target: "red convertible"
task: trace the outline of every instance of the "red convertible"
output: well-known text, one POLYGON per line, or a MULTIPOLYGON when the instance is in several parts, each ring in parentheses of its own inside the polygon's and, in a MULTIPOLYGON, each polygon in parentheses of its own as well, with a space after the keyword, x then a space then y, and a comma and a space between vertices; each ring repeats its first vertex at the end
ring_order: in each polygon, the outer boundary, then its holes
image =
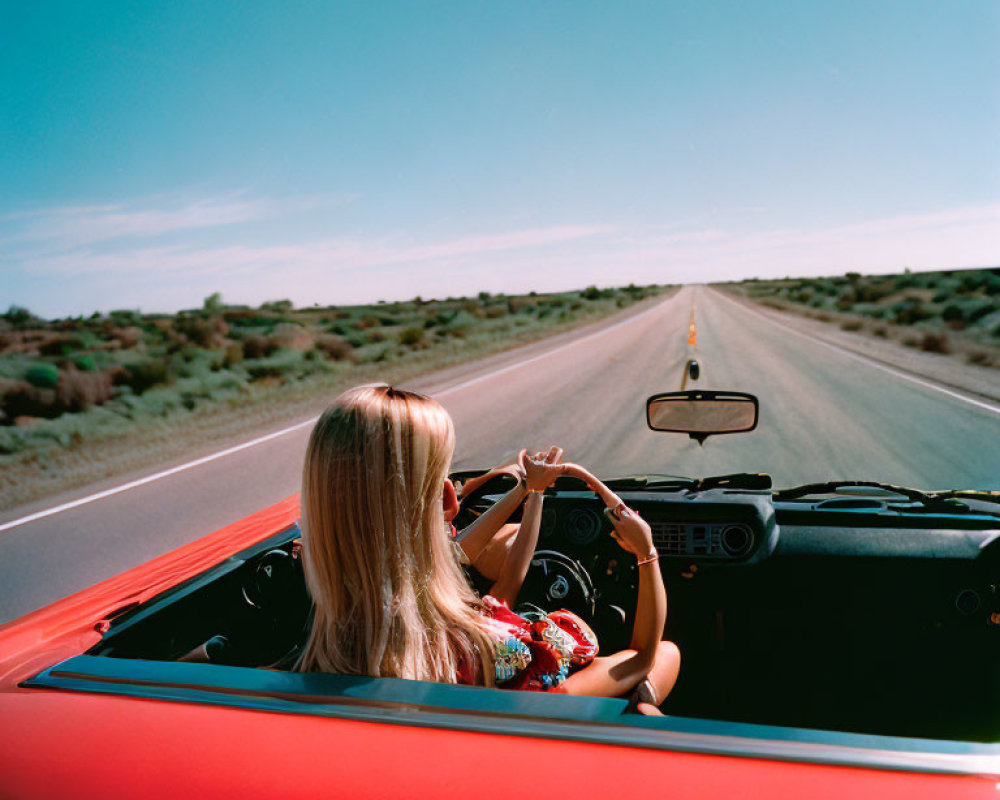
MULTIPOLYGON (((298 498, 292 497, 209 536, 0 628, 0 794, 1 798, 182 797, 582 797, 995 798, 1000 782, 1000 496, 982 492, 923 492, 899 487, 841 482, 774 490, 765 474, 694 479, 648 475, 609 481, 610 486, 651 523, 670 600, 667 633, 684 654, 681 675, 659 718, 626 713, 626 701, 328 674, 298 674, 274 667, 300 643, 311 613, 299 559, 298 498), (208 663, 177 660, 208 641, 208 663)), ((587 617, 609 651, 630 630, 635 598, 635 566, 622 560, 597 497, 582 484, 562 478, 547 493, 539 546, 523 591, 523 601, 542 607, 567 607, 587 617)), ((504 489, 502 476, 466 497, 463 514, 480 514, 504 489)))

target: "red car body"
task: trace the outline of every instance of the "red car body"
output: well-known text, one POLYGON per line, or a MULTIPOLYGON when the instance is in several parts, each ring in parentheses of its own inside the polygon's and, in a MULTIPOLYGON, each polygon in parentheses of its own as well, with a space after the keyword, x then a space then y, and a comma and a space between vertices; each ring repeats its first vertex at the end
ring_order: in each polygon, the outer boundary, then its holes
POLYGON ((611 744, 501 732, 495 733, 313 716, 217 705, 22 686, 25 680, 60 661, 78 655, 99 642, 112 617, 167 590, 294 523, 298 516, 298 497, 292 497, 241 521, 0 628, 0 798, 13 798, 200 797, 284 798, 307 797, 543 797, 800 798, 995 798, 1000 787, 996 759, 982 758, 980 770, 925 770, 921 765, 880 768, 811 763, 816 746, 799 749, 787 742, 781 757, 766 757, 759 748, 747 747, 745 755, 722 755, 671 748, 670 742, 684 743, 675 733, 661 746, 611 744))

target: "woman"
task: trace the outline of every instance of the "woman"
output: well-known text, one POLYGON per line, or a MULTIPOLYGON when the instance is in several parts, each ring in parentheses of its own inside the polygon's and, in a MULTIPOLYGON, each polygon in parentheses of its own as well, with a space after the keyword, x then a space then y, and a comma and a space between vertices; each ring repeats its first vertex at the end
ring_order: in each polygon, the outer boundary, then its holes
MULTIPOLYGON (((296 669, 494 686, 500 673, 498 656, 507 640, 498 631, 498 618, 508 614, 534 550, 544 489, 561 474, 589 475, 579 467, 554 463, 552 450, 547 461, 521 456, 527 500, 520 530, 507 555, 490 598, 478 599, 465 580, 445 521, 457 508, 456 490, 447 477, 455 442, 454 426, 447 412, 431 398, 386 386, 360 386, 346 392, 321 416, 310 437, 303 473, 303 537, 305 574, 315 605, 313 627, 296 669)), ((621 507, 613 523, 620 545, 641 555, 639 605, 631 650, 594 660, 565 679, 558 689, 573 694, 623 696, 643 682, 647 692, 637 699, 661 702, 676 679, 680 656, 673 644, 660 642, 666 613, 666 598, 647 524, 621 507)))

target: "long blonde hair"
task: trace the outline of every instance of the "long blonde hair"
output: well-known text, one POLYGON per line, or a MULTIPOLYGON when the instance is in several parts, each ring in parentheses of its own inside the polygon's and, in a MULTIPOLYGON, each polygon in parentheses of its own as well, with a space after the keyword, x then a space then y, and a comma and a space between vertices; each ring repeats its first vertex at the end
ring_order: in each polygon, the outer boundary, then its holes
POLYGON ((451 418, 437 402, 426 396, 381 385, 367 385, 347 390, 324 412, 311 433, 304 464, 302 491, 303 555, 306 579, 315 605, 312 629, 296 670, 395 677, 455 683, 460 664, 467 666, 483 685, 493 684, 490 623, 479 611, 479 601, 465 579, 446 528, 442 500, 443 485, 453 456, 455 435, 451 418))

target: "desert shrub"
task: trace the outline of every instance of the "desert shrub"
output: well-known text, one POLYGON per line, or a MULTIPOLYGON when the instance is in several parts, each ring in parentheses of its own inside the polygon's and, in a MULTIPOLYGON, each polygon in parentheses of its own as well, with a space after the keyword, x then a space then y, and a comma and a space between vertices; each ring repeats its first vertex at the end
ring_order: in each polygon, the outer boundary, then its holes
POLYGON ((381 330, 375 329, 370 332, 367 337, 367 341, 371 343, 379 343, 385 341, 387 335, 381 330))
POLYGON ((143 331, 140 327, 134 326, 113 329, 112 335, 120 344, 123 349, 131 349, 142 343, 143 331))
POLYGON ((399 343, 404 346, 413 347, 423 342, 424 338, 424 331, 420 328, 408 328, 401 331, 398 336, 399 343))
POLYGON ((85 372, 92 372, 96 371, 97 367, 96 363, 92 355, 80 355, 73 358, 72 362, 76 369, 85 372))
POLYGON ((987 302, 971 306, 966 312, 966 318, 969 323, 975 323, 988 316, 995 311, 1000 310, 1000 306, 990 302, 987 302))
POLYGON ((17 381, 6 385, 2 400, 4 417, 8 420, 13 420, 18 417, 33 417, 54 418, 63 412, 54 388, 42 388, 31 384, 26 381, 17 381))
POLYGON ((946 354, 951 352, 946 334, 926 333, 920 341, 920 349, 927 352, 946 354))
POLYGON ((980 350, 972 350, 967 355, 967 359, 968 363, 983 366, 990 364, 990 355, 986 351, 980 350))
POLYGON ((579 297, 584 300, 593 301, 601 299, 607 295, 596 287, 592 285, 587 287, 582 291, 580 292, 579 297))
POLYGON ((878 326, 871 332, 876 336, 880 338, 888 338, 888 331, 887 327, 883 326, 878 326))
POLYGON ((43 321, 30 312, 27 308, 15 305, 11 305, 2 317, 7 324, 16 329, 21 329, 39 326, 43 321))
POLYGON ((175 330, 189 341, 200 347, 211 349, 221 347, 223 343, 223 337, 228 331, 228 326, 222 317, 217 315, 189 314, 181 314, 176 318, 174 326, 175 330))
POLYGON ((484 314, 487 319, 495 319, 508 315, 508 309, 506 305, 496 304, 498 305, 491 305, 484 309, 484 314))
POLYGON ((361 317, 359 320, 355 321, 354 326, 356 329, 363 330, 381 325, 378 317, 372 314, 368 314, 361 317))
POLYGON ((507 304, 508 312, 512 314, 525 313, 531 313, 537 310, 537 304, 531 299, 523 297, 513 297, 508 299, 507 304))
POLYGON ((972 293, 978 291, 987 283, 988 279, 985 271, 978 271, 974 272, 967 272, 961 275, 959 286, 962 293, 972 293))
POLYGON ((917 300, 913 298, 908 298, 890 307, 890 311, 893 319, 896 323, 904 325, 910 325, 928 319, 933 316, 933 312, 917 300))
POLYGON ((863 327, 863 323, 859 320, 846 320, 840 324, 840 328, 845 331, 855 332, 861 330, 863 327))
POLYGON ((436 326, 446 326, 453 322, 458 317, 460 313, 459 309, 441 311, 428 318, 424 323, 424 327, 428 328, 436 326))
POLYGON ((316 342, 316 349, 332 361, 355 361, 354 346, 342 337, 330 334, 324 334, 319 337, 316 342))
POLYGON ((139 311, 130 309, 119 309, 109 312, 108 318, 114 325, 123 326, 137 325, 141 320, 142 316, 139 311))
POLYGON ((244 347, 242 343, 236 342, 231 342, 226 347, 223 355, 222 366, 227 369, 242 362, 244 358, 244 347))
POLYGON ((294 309, 294 305, 291 300, 283 299, 284 300, 269 301, 262 303, 260 307, 261 310, 273 312, 280 314, 285 314, 290 312, 294 309))
POLYGON ((244 356, 248 359, 256 359, 265 358, 273 354, 278 348, 277 343, 269 337, 263 336, 251 336, 246 339, 243 344, 243 350, 244 356))
POLYGON ((112 395, 112 378, 108 373, 100 372, 82 372, 74 369, 61 372, 56 389, 56 397, 63 410, 72 413, 79 412, 96 405, 100 405, 108 401, 112 395))
POLYGON ((121 365, 123 369, 119 376, 114 379, 119 384, 128 385, 137 394, 141 394, 156 386, 167 383, 171 377, 166 359, 160 358, 146 358, 121 365))
POLYGON ((85 347, 85 343, 81 337, 73 335, 62 335, 54 337, 39 345, 38 352, 44 356, 61 356, 85 347))
POLYGON ((39 363, 28 368, 25 373, 25 380, 33 386, 44 389, 55 389, 59 378, 59 371, 57 367, 51 364, 39 363))
POLYGON ((275 343, 277 349, 285 349, 305 351, 312 349, 314 342, 312 334, 302 325, 295 323, 281 323, 276 328, 270 339, 275 343))
POLYGON ((278 318, 274 314, 266 313, 257 310, 242 308, 238 309, 234 308, 227 308, 222 313, 222 318, 230 325, 234 327, 264 327, 274 325, 278 318))
POLYGON ((259 380, 267 378, 276 378, 295 377, 303 368, 303 355, 301 351, 291 350, 280 350, 268 357, 251 361, 244 361, 243 367, 252 380, 259 380))
POLYGON ((965 316, 962 307, 957 304, 953 303, 944 307, 941 313, 941 318, 947 322, 960 321, 964 322, 965 316))

